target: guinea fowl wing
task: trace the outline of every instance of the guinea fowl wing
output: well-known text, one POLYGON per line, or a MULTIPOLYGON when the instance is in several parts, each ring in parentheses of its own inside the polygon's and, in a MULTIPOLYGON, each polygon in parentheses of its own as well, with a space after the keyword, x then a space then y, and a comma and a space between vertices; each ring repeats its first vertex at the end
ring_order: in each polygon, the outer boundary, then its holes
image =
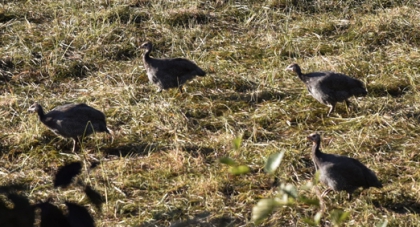
POLYGON ((326 72, 327 76, 323 77, 320 81, 322 88, 328 89, 336 91, 343 91, 347 92, 351 95, 354 95, 352 91, 355 90, 360 90, 365 91, 364 86, 362 82, 356 79, 350 77, 343 74, 330 72, 326 72))
POLYGON ((66 112, 66 116, 76 118, 86 119, 86 121, 104 121, 105 123, 105 115, 100 111, 92 107, 88 106, 85 104, 77 104, 72 108, 67 111, 66 112))
POLYGON ((381 183, 379 181, 376 175, 373 171, 357 160, 352 158, 350 158, 353 162, 354 165, 359 167, 363 173, 365 184, 362 186, 366 188, 369 187, 374 187, 381 188, 383 187, 381 183))
POLYGON ((78 107, 80 108, 81 107, 88 106, 85 104, 67 104, 59 106, 58 106, 51 110, 49 113, 56 112, 66 112, 71 111, 78 107))
POLYGON ((154 65, 158 64, 158 67, 159 71, 164 72, 170 73, 173 76, 179 77, 184 75, 186 76, 191 74, 192 76, 197 75, 204 76, 205 72, 200 69, 196 64, 186 59, 180 58, 176 58, 172 59, 159 59, 159 61, 153 61, 152 64, 154 65))
POLYGON ((359 187, 363 186, 365 182, 362 169, 357 166, 352 165, 350 160, 345 157, 339 157, 339 158, 325 164, 322 169, 323 173, 323 182, 333 189, 338 191, 345 190, 351 193, 353 191, 359 187))
POLYGON ((92 126, 97 130, 103 131, 107 131, 106 127, 106 123, 105 116, 102 112, 91 107, 85 104, 69 104, 61 106, 55 108, 46 115, 44 122, 48 127, 52 129, 57 133, 65 137, 74 137, 77 135, 86 135, 91 134, 92 130, 92 126), (92 125, 90 127, 88 124, 89 121, 92 125))

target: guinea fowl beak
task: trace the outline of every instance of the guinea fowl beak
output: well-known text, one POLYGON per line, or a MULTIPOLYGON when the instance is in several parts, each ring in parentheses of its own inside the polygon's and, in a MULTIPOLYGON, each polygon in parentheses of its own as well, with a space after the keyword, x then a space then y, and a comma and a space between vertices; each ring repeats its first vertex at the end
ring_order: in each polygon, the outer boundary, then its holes
POLYGON ((283 70, 288 71, 293 71, 293 68, 290 66, 287 67, 283 70))

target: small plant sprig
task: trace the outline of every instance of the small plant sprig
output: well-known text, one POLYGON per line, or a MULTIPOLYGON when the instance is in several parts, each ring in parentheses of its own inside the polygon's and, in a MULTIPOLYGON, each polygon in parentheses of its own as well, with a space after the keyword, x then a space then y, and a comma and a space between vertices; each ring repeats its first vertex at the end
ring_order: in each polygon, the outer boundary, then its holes
MULTIPOLYGON (((250 172, 250 168, 246 165, 242 165, 238 164, 235 160, 229 157, 222 157, 221 159, 220 157, 220 162, 229 166, 229 173, 231 173, 233 175, 240 175, 245 174, 250 172)), ((242 137, 238 137, 234 139, 232 143, 235 150, 239 150, 242 142, 242 137)))
MULTIPOLYGON (((313 218, 305 217, 302 221, 312 226, 319 226, 321 223, 321 219, 324 213, 324 209, 321 208, 321 201, 317 198, 309 198, 299 192, 299 188, 293 184, 287 183, 282 183, 278 190, 278 194, 273 198, 267 198, 259 200, 257 204, 253 207, 252 212, 251 221, 258 225, 266 219, 276 209, 286 206, 290 207, 297 206, 305 206, 314 207, 314 209, 320 209, 313 218)), ((236 161, 229 157, 220 157, 220 162, 229 166, 229 173, 237 176, 249 173, 251 169, 246 165, 239 165, 236 161)), ((267 159, 265 163, 264 169, 267 174, 274 175, 281 163, 285 153, 285 151, 271 154, 267 159)), ((346 221, 350 213, 339 209, 332 209, 330 212, 330 221, 335 226, 340 226, 346 221)), ((309 182, 300 189, 302 190, 311 190, 318 181, 318 173, 315 176, 314 182, 309 182)), ((242 141, 242 137, 237 137, 232 142, 234 149, 239 151, 242 141)))

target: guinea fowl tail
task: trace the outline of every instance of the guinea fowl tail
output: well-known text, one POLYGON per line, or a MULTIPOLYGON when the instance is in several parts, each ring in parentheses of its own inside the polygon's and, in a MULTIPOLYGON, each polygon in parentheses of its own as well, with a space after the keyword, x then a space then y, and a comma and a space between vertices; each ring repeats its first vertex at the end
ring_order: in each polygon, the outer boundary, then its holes
POLYGON ((358 80, 353 80, 353 85, 351 91, 354 96, 363 96, 363 97, 367 95, 367 91, 363 83, 364 82, 362 82, 358 80))
POLYGON ((383 186, 381 182, 377 181, 373 183, 372 186, 373 187, 379 188, 383 188, 383 186))
POLYGON ((206 76, 206 72, 205 72, 200 68, 198 68, 197 71, 197 75, 202 77, 206 76))
POLYGON ((367 182, 367 186, 368 184, 370 188, 371 187, 382 188, 383 186, 381 182, 380 182, 375 174, 372 170, 368 169, 368 170, 365 174, 365 178, 367 182))
POLYGON ((352 89, 352 94, 355 96, 363 96, 363 97, 367 95, 367 91, 362 85, 361 87, 357 87, 352 89))

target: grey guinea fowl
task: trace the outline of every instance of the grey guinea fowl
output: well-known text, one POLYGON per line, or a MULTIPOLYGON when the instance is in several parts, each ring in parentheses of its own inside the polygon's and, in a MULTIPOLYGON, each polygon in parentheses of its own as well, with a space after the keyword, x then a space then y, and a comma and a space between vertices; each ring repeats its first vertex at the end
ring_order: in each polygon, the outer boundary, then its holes
POLYGON ((72 138, 74 143, 72 151, 75 152, 77 144, 80 142, 83 136, 87 136, 95 132, 104 132, 111 134, 109 129, 107 128, 105 116, 102 112, 85 104, 68 104, 56 107, 52 110, 45 114, 42 106, 35 102, 33 105, 29 107, 28 111, 37 113, 41 122, 56 134, 66 138, 72 138))
POLYGON ((345 101, 347 108, 349 108, 350 102, 348 99, 352 96, 366 96, 367 92, 363 83, 359 80, 340 73, 331 72, 329 71, 319 72, 315 72, 303 74, 298 64, 295 63, 288 66, 285 70, 290 70, 294 72, 298 75, 299 79, 304 82, 309 92, 314 98, 320 102, 325 105, 330 106, 329 115, 334 111, 336 103, 345 101))
POLYGON ((143 63, 148 75, 149 81, 158 86, 157 92, 171 88, 179 88, 179 90, 182 94, 182 85, 188 81, 192 79, 197 76, 205 77, 206 73, 194 63, 192 61, 182 58, 163 59, 151 58, 150 53, 153 47, 151 42, 145 42, 140 47, 146 50, 143 57, 143 63))
POLYGON ((316 168, 320 173, 319 178, 322 183, 330 188, 323 192, 322 197, 332 190, 335 191, 346 191, 348 194, 348 200, 351 200, 352 194, 354 191, 360 187, 367 188, 371 187, 382 188, 382 185, 373 171, 357 160, 349 157, 332 154, 328 154, 324 153, 319 149, 321 141, 320 135, 316 133, 313 133, 306 138, 314 143, 313 144, 311 155, 316 168))

